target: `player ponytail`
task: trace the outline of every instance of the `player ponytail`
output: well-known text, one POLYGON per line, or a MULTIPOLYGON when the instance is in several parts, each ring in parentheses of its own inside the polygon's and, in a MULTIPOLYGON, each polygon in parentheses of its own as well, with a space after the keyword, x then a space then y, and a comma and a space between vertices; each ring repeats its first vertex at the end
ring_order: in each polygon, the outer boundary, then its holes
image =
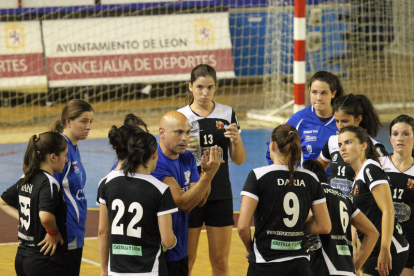
MULTIPOLYGON (((217 83, 216 71, 213 67, 207 64, 200 64, 193 68, 193 69, 191 73, 190 81, 191 85, 200 77, 210 77, 215 81, 213 82, 217 83)), ((193 103, 194 99, 193 93, 190 91, 185 101, 186 105, 189 105, 193 103)))
POLYGON ((371 139, 366 130, 361 127, 353 126, 349 126, 344 128, 338 133, 341 134, 347 132, 349 132, 354 133, 357 139, 359 140, 360 144, 365 143, 363 142, 367 143, 367 147, 365 151, 365 156, 367 159, 371 159, 379 163, 379 156, 376 150, 374 145, 371 140, 371 139))
POLYGON ((148 132, 148 127, 146 123, 141 119, 143 118, 138 117, 135 115, 131 113, 129 114, 127 114, 124 120, 124 125, 141 126, 145 129, 146 132, 148 132))
POLYGON ((311 78, 308 84, 308 89, 310 89, 314 81, 319 81, 326 82, 329 86, 332 94, 336 91, 335 97, 331 100, 331 105, 333 104, 335 100, 343 95, 344 95, 344 90, 341 83, 339 78, 335 75, 327 71, 317 71, 311 78))
POLYGON ((135 133, 144 132, 141 128, 136 125, 124 125, 119 128, 115 127, 117 126, 112 126, 108 134, 109 142, 112 147, 116 152, 119 161, 120 160, 125 160, 128 154, 128 139, 135 133))
POLYGON ((140 132, 136 132, 129 137, 127 145, 128 149, 128 153, 126 158, 121 167, 121 169, 126 177, 129 174, 134 174, 140 165, 147 168, 147 164, 151 157, 158 148, 157 142, 154 136, 148 133, 141 130, 140 132))
POLYGON ((52 128, 52 131, 56 131, 57 132, 62 133, 66 127, 66 121, 67 119, 74 120, 80 116, 81 116, 83 112, 94 112, 94 110, 90 104, 83 100, 77 99, 73 99, 68 102, 64 107, 62 111, 61 117, 55 123, 52 128))
POLYGON ((299 134, 295 128, 289 125, 280 125, 273 130, 271 138, 271 141, 275 142, 277 146, 279 151, 283 157, 283 161, 285 165, 287 165, 290 173, 289 184, 290 186, 294 186, 294 179, 293 175, 295 171, 300 164, 302 151, 301 152, 300 139, 299 134))
POLYGON ((369 99, 365 95, 360 95, 348 94, 350 95, 343 96, 336 99, 333 105, 334 112, 343 111, 345 114, 353 116, 355 119, 361 115, 362 119, 359 126, 367 130, 367 133, 372 137, 376 137, 380 129, 381 125, 379 116, 369 99))
MULTIPOLYGON (((412 131, 414 134, 414 118, 410 116, 403 114, 401 115, 400 115, 393 120, 390 125, 390 137, 392 134, 392 127, 397 123, 405 123, 411 126, 412 131)), ((414 157, 414 149, 413 147, 412 153, 412 157, 414 157)))
POLYGON ((41 162, 45 162, 48 155, 53 153, 58 156, 65 150, 67 146, 67 142, 65 138, 60 134, 56 132, 46 132, 39 135, 33 135, 30 139, 24 156, 23 165, 24 179, 23 177, 22 185, 28 183, 32 178, 38 171, 40 167, 41 162))

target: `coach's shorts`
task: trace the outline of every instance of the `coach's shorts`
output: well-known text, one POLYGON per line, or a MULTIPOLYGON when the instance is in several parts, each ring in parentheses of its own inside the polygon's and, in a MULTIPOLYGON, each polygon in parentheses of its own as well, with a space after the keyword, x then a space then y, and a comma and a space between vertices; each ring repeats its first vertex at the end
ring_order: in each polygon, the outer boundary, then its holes
POLYGON ((290 276, 311 276, 310 272, 309 261, 305 258, 300 258, 287 261, 283 262, 267 263, 249 263, 249 267, 248 269, 247 276, 260 276, 267 275, 290 276))
MULTIPOLYGON (((400 253, 396 253, 394 246, 391 246, 392 266, 392 270, 389 271, 389 276, 399 276, 402 272, 406 264, 409 252, 408 250, 400 253)), ((363 273, 376 276, 380 276, 377 266, 378 256, 379 252, 377 253, 371 254, 363 266, 363 273)))
POLYGON ((408 259, 405 266, 407 268, 414 269, 414 237, 407 235, 406 238, 409 243, 409 252, 408 259))
POLYGON ((225 199, 223 200, 217 200, 207 201, 205 205, 201 207, 196 207, 190 212, 189 217, 189 228, 197 228, 202 227, 203 223, 207 226, 215 227, 219 227, 230 226, 234 225, 233 214, 233 199, 225 199))

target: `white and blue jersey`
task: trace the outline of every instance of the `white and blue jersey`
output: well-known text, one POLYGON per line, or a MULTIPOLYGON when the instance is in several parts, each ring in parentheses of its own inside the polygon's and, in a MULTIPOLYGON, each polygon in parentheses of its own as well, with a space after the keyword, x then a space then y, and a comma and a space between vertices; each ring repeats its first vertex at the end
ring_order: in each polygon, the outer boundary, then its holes
MULTIPOLYGON (((173 177, 180 186, 184 193, 190 188, 190 183, 198 182, 200 178, 197 168, 196 160, 191 152, 187 150, 176 159, 171 159, 164 155, 159 145, 158 148, 158 159, 156 169, 150 174, 162 182, 167 177, 173 177)), ((186 257, 188 253, 187 249, 188 241, 188 214, 180 210, 172 215, 174 233, 177 239, 177 245, 172 249, 165 252, 166 261, 171 262, 178 261, 186 257)))
MULTIPOLYGON (((325 144, 328 140, 330 136, 337 134, 338 130, 335 123, 334 116, 330 117, 324 122, 317 116, 312 105, 300 111, 293 114, 286 124, 290 125, 296 128, 300 136, 303 160, 316 160, 319 156, 325 144)), ((270 158, 270 153, 268 147, 267 149, 266 158, 269 164, 269 165, 274 163, 270 158)), ((327 170, 328 180, 330 177, 330 167, 327 170)), ((270 140, 267 143, 269 146, 270 140)))
POLYGON ((84 188, 86 181, 86 174, 82 164, 79 150, 77 145, 73 145, 69 138, 63 135, 66 139, 68 143, 68 151, 67 155, 68 163, 66 163, 62 173, 55 173, 54 177, 60 184, 67 207, 67 212, 68 248, 70 250, 80 248, 84 246, 84 239, 87 209, 87 200, 84 192, 84 188))

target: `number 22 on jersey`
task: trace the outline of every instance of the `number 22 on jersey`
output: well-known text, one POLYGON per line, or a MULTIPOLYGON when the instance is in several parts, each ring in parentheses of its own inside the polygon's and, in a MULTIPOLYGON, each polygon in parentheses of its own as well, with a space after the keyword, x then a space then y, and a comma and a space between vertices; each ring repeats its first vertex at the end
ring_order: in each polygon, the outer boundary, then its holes
MULTIPOLYGON (((142 227, 133 228, 143 217, 143 209, 141 204, 137 202, 133 202, 129 205, 128 212, 132 213, 136 212, 134 216, 129 223, 127 229, 127 235, 132 237, 141 238, 142 227)), ((122 200, 116 198, 112 203, 112 210, 118 210, 114 219, 112 223, 111 230, 111 234, 118 235, 124 235, 124 228, 122 223, 118 225, 119 222, 123 216, 125 212, 125 206, 122 200)))

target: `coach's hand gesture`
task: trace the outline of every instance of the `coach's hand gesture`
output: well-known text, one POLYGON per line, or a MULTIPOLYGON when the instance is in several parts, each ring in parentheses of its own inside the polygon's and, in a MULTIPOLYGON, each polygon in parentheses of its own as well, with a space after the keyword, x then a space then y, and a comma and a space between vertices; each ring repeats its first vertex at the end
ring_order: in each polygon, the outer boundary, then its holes
POLYGON ((216 145, 212 147, 208 150, 204 151, 204 153, 202 157, 202 171, 203 175, 208 175, 213 178, 215 174, 218 170, 220 166, 224 161, 222 158, 222 148, 216 145))

